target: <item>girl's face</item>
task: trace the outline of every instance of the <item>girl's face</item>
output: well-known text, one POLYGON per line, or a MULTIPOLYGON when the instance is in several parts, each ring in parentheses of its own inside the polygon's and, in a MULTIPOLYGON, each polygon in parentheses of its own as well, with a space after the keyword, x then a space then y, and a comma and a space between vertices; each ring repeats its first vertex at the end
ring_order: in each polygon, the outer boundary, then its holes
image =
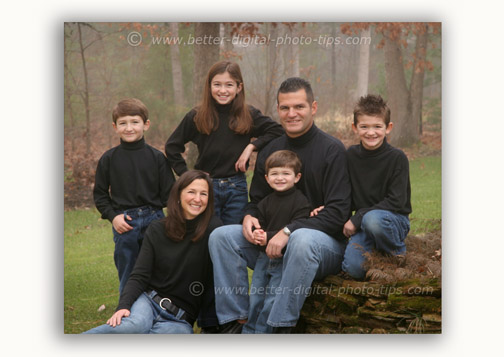
POLYGON ((212 96, 217 103, 221 105, 225 105, 231 103, 239 92, 242 90, 242 84, 238 84, 230 75, 228 72, 223 72, 225 73, 215 75, 211 81, 211 92, 212 96))
POLYGON ((199 215, 204 212, 207 206, 208 202, 209 189, 207 181, 203 179, 196 179, 189 185, 182 190, 180 196, 180 203, 182 207, 185 220, 186 219, 191 220, 195 218, 199 215))

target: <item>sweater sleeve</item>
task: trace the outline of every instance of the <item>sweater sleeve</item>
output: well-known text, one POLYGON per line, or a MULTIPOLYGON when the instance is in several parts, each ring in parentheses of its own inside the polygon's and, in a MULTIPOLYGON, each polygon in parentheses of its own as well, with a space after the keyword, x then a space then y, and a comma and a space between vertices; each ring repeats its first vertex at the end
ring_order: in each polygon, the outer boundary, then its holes
POLYGON ((247 205, 245 211, 245 215, 250 215, 257 218, 258 216, 258 208, 257 206, 259 202, 273 191, 266 181, 265 176, 264 164, 268 154, 264 151, 260 151, 257 157, 254 172, 249 191, 250 201, 247 205))
POLYGON ((167 158, 161 154, 162 157, 159 158, 159 180, 160 188, 159 186, 160 198, 164 208, 166 206, 170 191, 175 181, 175 179, 170 165, 167 158))
MULTIPOLYGON (((311 205, 307 199, 304 195, 300 194, 299 197, 299 202, 296 202, 296 207, 297 207, 293 213, 289 223, 291 223, 299 219, 308 218, 310 214, 311 209, 311 205)), ((267 240, 269 241, 274 235, 278 233, 278 229, 277 231, 268 231, 267 234, 267 240)))
POLYGON ((155 257, 154 235, 158 232, 152 228, 151 224, 146 231, 140 252, 132 272, 128 280, 120 297, 116 311, 123 309, 131 310, 131 307, 136 300, 147 288, 152 274, 153 264, 155 257))
POLYGON ((406 156, 403 154, 398 157, 392 176, 387 184, 387 193, 383 200, 372 206, 358 209, 350 219, 356 228, 360 229, 363 217, 366 213, 372 210, 387 210, 393 212, 397 212, 402 210, 407 205, 409 192, 410 192, 409 169, 409 162, 406 156))
POLYGON ((284 131, 280 124, 274 121, 269 117, 264 115, 257 109, 251 106, 249 106, 250 111, 253 121, 252 137, 256 137, 257 139, 251 142, 255 146, 258 152, 260 150, 273 139, 283 134, 284 131))
POLYGON ((112 200, 109 193, 110 183, 109 175, 110 161, 110 152, 106 152, 100 159, 97 166, 95 177, 95 183, 93 191, 93 196, 95 204, 103 219, 107 219, 111 222, 113 221, 114 217, 121 213, 115 211, 112 205, 112 200))
POLYGON ((188 170, 187 165, 182 156, 185 150, 185 144, 190 141, 192 141, 198 133, 196 126, 194 122, 194 117, 197 112, 193 109, 184 117, 182 121, 168 139, 165 145, 165 152, 169 163, 176 173, 179 176, 188 170))

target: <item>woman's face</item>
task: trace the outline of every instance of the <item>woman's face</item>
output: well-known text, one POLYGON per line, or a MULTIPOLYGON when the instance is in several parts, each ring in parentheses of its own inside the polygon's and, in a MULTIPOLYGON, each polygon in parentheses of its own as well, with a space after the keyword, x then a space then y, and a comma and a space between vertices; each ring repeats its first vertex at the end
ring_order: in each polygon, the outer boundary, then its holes
POLYGON ((192 220, 205 211, 208 203, 209 189, 207 181, 203 179, 196 179, 189 185, 182 190, 180 197, 180 201, 185 219, 192 220))
POLYGON ((215 75, 211 81, 211 92, 212 96, 217 103, 221 105, 225 105, 231 103, 239 92, 242 90, 242 84, 238 85, 236 81, 232 78, 228 72, 223 72, 225 73, 215 75))

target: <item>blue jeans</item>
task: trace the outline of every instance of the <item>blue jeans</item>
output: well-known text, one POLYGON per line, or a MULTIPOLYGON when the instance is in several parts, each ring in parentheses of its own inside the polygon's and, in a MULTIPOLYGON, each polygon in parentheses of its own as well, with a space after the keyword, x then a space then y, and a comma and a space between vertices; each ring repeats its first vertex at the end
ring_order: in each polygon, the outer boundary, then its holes
MULTIPOLYGON (((267 320, 268 325, 274 327, 287 327, 294 326, 299 318, 300 312, 306 298, 310 294, 313 280, 322 278, 330 274, 337 274, 341 269, 341 264, 345 249, 345 243, 339 241, 320 231, 309 229, 298 229, 291 234, 283 260, 282 271, 282 277, 267 320)), ((259 253, 257 247, 246 240, 242 234, 242 225, 231 225, 217 228, 210 236, 209 243, 210 254, 213 262, 217 315, 221 324, 239 319, 247 319, 249 315, 248 282, 247 266, 254 270, 259 253)))
POLYGON ((162 210, 156 209, 149 206, 146 206, 124 211, 124 216, 125 220, 133 229, 127 232, 120 234, 112 227, 115 245, 114 256, 114 260, 118 273, 120 283, 119 286, 119 291, 121 294, 132 271, 139 253, 146 229, 152 221, 163 218, 164 214, 162 210), (126 219, 127 214, 133 219, 131 221, 126 219))
POLYGON ((344 260, 342 264, 342 269, 355 279, 364 279, 367 271, 362 267, 366 260, 366 254, 376 250, 383 253, 393 255, 404 255, 406 252, 406 246, 404 241, 410 229, 410 223, 408 217, 385 210, 373 210, 366 213, 363 217, 360 230, 355 235, 351 236, 345 252, 344 260))
POLYGON ((248 202, 248 195, 247 184, 245 174, 241 173, 234 176, 226 178, 212 178, 214 193, 214 201, 215 215, 221 219, 224 225, 237 224, 242 220, 244 213, 244 209, 248 202))
POLYGON ((157 293, 153 291, 148 294, 144 292, 138 298, 131 307, 130 316, 122 318, 121 323, 115 327, 105 324, 84 332, 84 334, 193 334, 193 327, 186 321, 179 318, 185 313, 181 308, 176 316, 164 310, 156 303, 151 299, 157 293))
POLYGON ((258 256, 252 278, 249 301, 250 305, 247 323, 243 325, 242 333, 273 333, 273 327, 266 324, 275 299, 276 294, 281 292, 279 288, 282 276, 283 258, 270 259, 265 252, 261 251, 258 256))

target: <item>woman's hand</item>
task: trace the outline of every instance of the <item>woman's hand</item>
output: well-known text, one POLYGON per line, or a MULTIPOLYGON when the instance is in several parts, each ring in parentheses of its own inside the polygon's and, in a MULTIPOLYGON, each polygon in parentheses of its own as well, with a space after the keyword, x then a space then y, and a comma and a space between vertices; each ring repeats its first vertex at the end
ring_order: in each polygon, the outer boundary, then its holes
POLYGON ((121 309, 114 313, 111 318, 107 321, 107 324, 113 327, 117 327, 116 326, 121 324, 121 321, 123 317, 127 317, 130 316, 130 311, 126 309, 121 309))
POLYGON ((255 149, 255 146, 252 144, 248 144, 244 150, 243 151, 238 160, 235 164, 235 170, 237 171, 246 172, 247 168, 246 166, 249 159, 252 153, 255 149))

